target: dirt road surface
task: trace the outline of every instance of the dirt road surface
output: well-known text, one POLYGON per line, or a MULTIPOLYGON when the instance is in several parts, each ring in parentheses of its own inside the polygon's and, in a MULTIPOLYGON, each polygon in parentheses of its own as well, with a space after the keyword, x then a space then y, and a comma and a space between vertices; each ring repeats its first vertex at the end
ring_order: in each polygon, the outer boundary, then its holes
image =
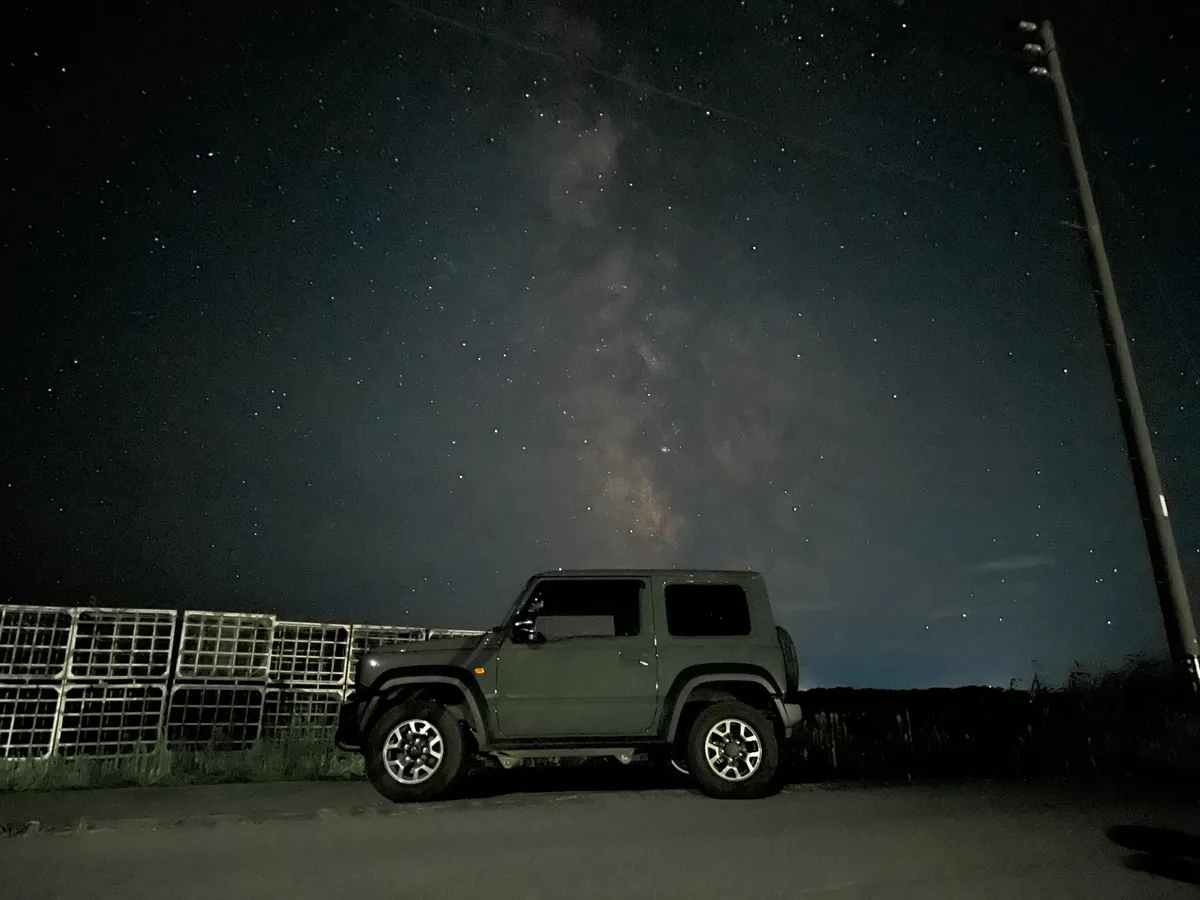
POLYGON ((491 795, 418 806, 390 807, 362 783, 136 789, 0 796, 0 821, 10 836, 0 839, 0 893, 6 898, 87 898, 97 900, 264 898, 302 900, 341 898, 548 898, 815 898, 1067 900, 1198 897, 1200 840, 1200 804, 1180 797, 1151 799, 1137 792, 989 785, 871 789, 797 786, 764 801, 716 802, 684 789, 565 790, 491 795))

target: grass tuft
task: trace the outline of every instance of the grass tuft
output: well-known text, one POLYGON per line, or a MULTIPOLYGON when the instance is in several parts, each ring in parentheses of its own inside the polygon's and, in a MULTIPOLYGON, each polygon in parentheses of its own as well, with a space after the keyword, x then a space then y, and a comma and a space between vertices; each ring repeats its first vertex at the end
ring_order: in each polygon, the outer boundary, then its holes
POLYGON ((213 745, 189 749, 170 749, 161 745, 127 757, 104 759, 84 757, 0 760, 0 792, 34 790, 137 786, 350 779, 362 777, 362 756, 336 750, 330 736, 318 736, 306 730, 239 750, 220 749, 220 742, 214 740, 213 745))

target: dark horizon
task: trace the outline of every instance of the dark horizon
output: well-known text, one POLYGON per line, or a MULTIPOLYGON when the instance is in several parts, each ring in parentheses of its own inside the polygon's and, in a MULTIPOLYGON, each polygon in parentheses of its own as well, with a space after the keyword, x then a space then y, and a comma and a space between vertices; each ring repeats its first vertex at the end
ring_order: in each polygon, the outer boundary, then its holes
MULTIPOLYGON (((1050 85, 1028 74, 1014 15, 960 13, 942 3, 706 4, 614 14, 601 4, 528 3, 494 11, 450 1, 412 7, 382 0, 349 4, 90 12, 64 22, 30 20, 11 54, 7 174, 4 418, 0 601, 270 611, 287 618, 479 628, 494 624, 532 572, 557 568, 656 566, 757 569, 765 574, 779 618, 793 632, 810 683, 879 687, 995 683, 1165 652, 1165 637, 1091 289, 1089 261, 1050 85)), ((1200 116, 1192 57, 1198 14, 1172 21, 1118 3, 1053 8, 1190 592, 1200 593, 1200 421, 1191 405, 1200 376, 1195 360, 1200 116)))

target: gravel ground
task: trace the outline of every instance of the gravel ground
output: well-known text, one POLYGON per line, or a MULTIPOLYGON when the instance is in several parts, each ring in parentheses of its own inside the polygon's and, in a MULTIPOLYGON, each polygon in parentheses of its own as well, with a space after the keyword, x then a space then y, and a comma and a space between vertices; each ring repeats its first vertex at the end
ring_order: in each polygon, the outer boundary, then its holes
POLYGON ((883 788, 794 786, 769 799, 750 802, 716 802, 685 789, 591 789, 583 783, 551 791, 485 791, 464 799, 401 808, 386 804, 363 782, 133 789, 0 795, 0 820, 10 837, 0 840, 4 898, 279 898, 298 900, 349 896, 456 898, 706 897, 953 898, 1055 898, 1195 898, 1200 875, 1200 816, 1195 800, 1113 791, 983 784, 948 787, 883 788))

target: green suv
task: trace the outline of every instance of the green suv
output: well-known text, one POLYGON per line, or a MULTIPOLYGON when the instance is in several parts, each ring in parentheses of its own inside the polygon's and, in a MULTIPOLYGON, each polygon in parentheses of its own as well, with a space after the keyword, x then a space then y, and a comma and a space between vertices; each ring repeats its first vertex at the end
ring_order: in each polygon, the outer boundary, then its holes
POLYGON ((636 757, 653 756, 690 775, 704 792, 716 798, 761 797, 774 788, 783 744, 800 717, 797 658, 791 636, 774 621, 763 576, 749 571, 669 570, 590 570, 541 573, 527 581, 504 625, 470 638, 445 638, 372 650, 359 661, 353 690, 342 707, 335 740, 339 748, 363 752, 368 777, 379 792, 396 802, 428 800, 442 795, 462 773, 471 754, 491 756, 507 768, 533 757, 612 756, 627 764, 636 757))

